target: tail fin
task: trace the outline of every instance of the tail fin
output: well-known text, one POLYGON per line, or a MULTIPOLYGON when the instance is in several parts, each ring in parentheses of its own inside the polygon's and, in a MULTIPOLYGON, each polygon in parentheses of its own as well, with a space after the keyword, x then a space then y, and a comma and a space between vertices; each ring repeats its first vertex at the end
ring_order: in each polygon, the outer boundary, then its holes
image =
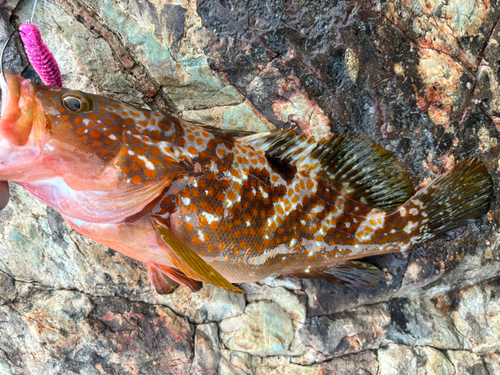
POLYGON ((438 178, 415 195, 409 202, 420 205, 422 212, 426 212, 428 220, 427 227, 428 238, 447 231, 464 225, 468 220, 478 218, 485 214, 488 210, 493 197, 493 182, 484 164, 478 158, 469 158, 459 163, 451 170, 438 178))

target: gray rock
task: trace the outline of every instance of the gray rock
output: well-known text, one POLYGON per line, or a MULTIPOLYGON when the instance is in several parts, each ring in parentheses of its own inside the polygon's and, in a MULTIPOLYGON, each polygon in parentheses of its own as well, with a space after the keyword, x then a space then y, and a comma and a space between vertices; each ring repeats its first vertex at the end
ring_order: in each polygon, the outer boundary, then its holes
POLYGON ((483 360, 485 364, 485 366, 488 372, 488 374, 495 374, 499 372, 500 370, 500 354, 496 353, 492 353, 483 357, 483 360))
POLYGON ((264 284, 273 287, 282 287, 296 292, 302 290, 302 285, 300 279, 289 277, 274 275, 259 282, 260 284, 264 284))
POLYGON ((218 335, 218 326, 214 323, 207 324, 201 324, 197 326, 196 330, 194 346, 194 356, 190 373, 193 374, 214 374, 218 372, 220 359, 221 359, 220 346, 218 335))
POLYGON ((293 338, 294 332, 292 322, 279 305, 273 302, 261 301, 252 303, 247 306, 243 315, 223 320, 219 323, 221 341, 230 349, 240 351, 259 356, 268 356, 284 354, 290 354, 289 350, 293 338))
POLYGON ((325 374, 352 375, 356 375, 377 374, 378 366, 379 368, 377 357, 373 351, 368 350, 359 353, 343 356, 321 364, 319 367, 323 372, 325 374))
POLYGON ((0 333, 1 348, 7 360, 2 365, 18 373, 20 369, 24 372, 31 374, 63 373, 68 374, 96 374, 103 371, 113 373, 133 373, 139 371, 159 372, 166 369, 171 373, 182 374, 189 370, 192 353, 189 343, 193 335, 193 329, 186 320, 177 316, 167 308, 138 303, 132 304, 125 299, 100 297, 92 298, 85 294, 71 291, 25 288, 24 292, 14 302, 0 307, 1 322, 0 333), (135 353, 148 353, 138 357, 135 353))
POLYGON ((250 283, 242 285, 242 287, 246 293, 246 300, 249 302, 264 300, 271 301, 279 305, 287 315, 291 318, 294 323, 305 323, 306 319, 306 308, 303 299, 296 295, 281 287, 269 287, 266 285, 260 285, 256 283, 250 283))
POLYGON ((251 357, 248 353, 240 352, 232 350, 221 350, 222 358, 220 363, 219 374, 224 375, 234 374, 239 375, 253 374, 251 363, 251 357))
POLYGON ((484 365, 483 359, 479 355, 472 353, 468 351, 454 350, 449 350, 446 352, 448 358, 452 363, 455 369, 455 375, 487 375, 488 373, 484 365))
POLYGON ((412 346, 430 346, 439 349, 460 349, 464 347, 462 335, 458 332, 449 316, 441 311, 428 299, 418 299, 410 301, 406 299, 394 299, 389 304, 391 319, 391 323, 387 338, 389 340, 399 343, 412 346))
POLYGON ((415 347, 415 348, 394 344, 391 344, 378 350, 378 358, 379 362, 378 375, 409 375, 416 374, 439 375, 448 375, 455 374, 455 369, 453 365, 442 352, 430 347, 415 347))
POLYGON ((196 323, 213 322, 219 322, 224 319, 241 315, 245 309, 245 297, 212 286, 206 285, 203 289, 193 294, 188 288, 182 287, 178 288, 175 292, 169 295, 158 297, 158 300, 172 308, 179 315, 188 317, 192 321, 196 323))
POLYGON ((255 357, 252 364, 254 369, 254 375, 318 375, 322 374, 321 369, 315 366, 303 366, 291 363, 290 362, 290 357, 281 357, 278 356, 274 357, 255 357))
POLYGON ((316 362, 322 362, 335 356, 339 356, 358 352, 370 349, 374 349, 378 348, 386 337, 389 329, 390 319, 388 308, 386 304, 377 304, 377 305, 362 307, 350 312, 341 313, 331 316, 314 317, 309 319, 304 327, 299 330, 300 340, 308 348, 306 353, 300 357, 294 358, 293 361, 302 364, 310 364, 316 362))
POLYGON ((451 317, 456 328, 465 339, 464 347, 471 350, 476 353, 482 354, 499 351, 500 347, 500 298, 496 285, 487 285, 474 286, 460 291, 456 307, 451 312, 451 317))

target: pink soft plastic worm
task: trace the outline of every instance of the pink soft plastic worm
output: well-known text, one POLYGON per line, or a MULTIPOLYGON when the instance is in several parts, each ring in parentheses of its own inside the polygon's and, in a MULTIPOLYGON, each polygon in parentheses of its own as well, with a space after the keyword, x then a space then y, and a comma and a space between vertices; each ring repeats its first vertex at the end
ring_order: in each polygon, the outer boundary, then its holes
POLYGON ((43 42, 38 27, 30 23, 24 23, 19 28, 21 38, 24 44, 27 55, 30 62, 44 83, 49 86, 62 87, 62 77, 57 63, 54 57, 48 48, 43 42))

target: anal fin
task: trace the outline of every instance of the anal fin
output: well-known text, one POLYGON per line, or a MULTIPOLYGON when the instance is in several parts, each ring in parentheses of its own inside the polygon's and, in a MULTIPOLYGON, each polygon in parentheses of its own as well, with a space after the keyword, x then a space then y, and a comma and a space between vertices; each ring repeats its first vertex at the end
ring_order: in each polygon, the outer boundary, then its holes
POLYGON ((179 283, 171 279, 163 272, 156 266, 148 264, 148 272, 150 279, 150 281, 153 286, 158 294, 163 295, 172 293, 179 285, 179 283))
POLYGON ((303 272, 286 275, 300 278, 313 279, 321 279, 352 289, 375 288, 381 285, 385 280, 383 272, 375 266, 361 261, 346 261, 346 262, 330 267, 313 268, 309 269, 309 272, 303 272))
POLYGON ((164 223, 153 215, 151 218, 152 222, 160 236, 167 245, 170 251, 166 253, 173 265, 181 271, 188 277, 197 280, 210 283, 216 286, 229 291, 241 294, 245 292, 232 284, 191 249, 187 245, 180 241, 164 223))
POLYGON ((161 272, 167 277, 180 284, 185 286, 189 288, 194 292, 199 291, 203 286, 201 282, 190 278, 183 273, 179 269, 162 265, 156 265, 160 272, 161 272))

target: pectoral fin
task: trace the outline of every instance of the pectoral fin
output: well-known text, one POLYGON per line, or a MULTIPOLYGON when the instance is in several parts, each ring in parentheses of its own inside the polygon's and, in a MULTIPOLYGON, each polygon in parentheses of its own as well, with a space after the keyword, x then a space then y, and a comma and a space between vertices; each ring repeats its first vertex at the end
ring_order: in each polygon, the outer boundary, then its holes
POLYGON ((185 244, 178 240, 168 227, 152 215, 152 222, 160 236, 167 245, 171 251, 167 253, 172 264, 180 270, 187 276, 196 280, 207 282, 219 287, 235 293, 244 293, 244 291, 233 285, 185 244))
POLYGON ((161 295, 169 294, 173 292, 180 284, 172 280, 160 270, 160 269, 153 265, 149 264, 148 267, 148 272, 150 279, 151 284, 153 285, 157 293, 161 295))
POLYGON ((296 273, 289 275, 301 278, 314 279, 321 279, 352 289, 375 288, 381 285, 385 280, 383 272, 378 268, 373 265, 364 262, 356 261, 349 261, 327 268, 317 268, 309 269, 309 272, 296 273))

